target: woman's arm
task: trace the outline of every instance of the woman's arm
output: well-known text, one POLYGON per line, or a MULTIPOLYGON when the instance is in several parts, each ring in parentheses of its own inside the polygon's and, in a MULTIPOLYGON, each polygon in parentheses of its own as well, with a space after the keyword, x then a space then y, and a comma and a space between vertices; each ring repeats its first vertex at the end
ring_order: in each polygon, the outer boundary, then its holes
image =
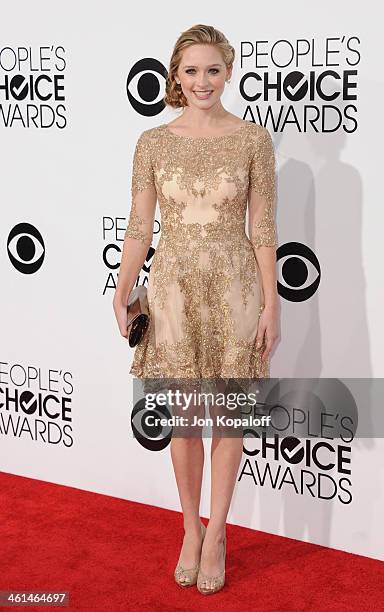
POLYGON ((119 271, 117 284, 114 297, 114 301, 118 301, 127 306, 128 298, 136 282, 136 280, 141 270, 146 259, 150 244, 145 244, 127 235, 126 234, 124 241, 119 271))
POLYGON ((266 346, 262 357, 266 360, 278 336, 277 311, 278 301, 276 263, 276 252, 277 240, 275 218, 276 190, 275 163, 275 157, 272 139, 267 129, 263 128, 257 140, 250 168, 250 179, 248 195, 248 228, 249 238, 254 250, 255 255, 261 273, 264 298, 264 309, 260 318, 257 337, 258 347, 264 342, 266 346))
POLYGON ((277 301, 276 249, 277 244, 276 231, 273 215, 273 206, 264 195, 257 191, 251 185, 248 195, 248 232, 261 273, 264 296, 264 305, 274 305, 277 301))
POLYGON ((145 261, 152 240, 157 198, 151 158, 151 143, 146 130, 141 135, 136 145, 133 161, 131 196, 131 210, 125 235, 117 285, 113 301, 113 305, 121 334, 126 337, 127 305, 129 295, 134 286, 141 269, 145 261))

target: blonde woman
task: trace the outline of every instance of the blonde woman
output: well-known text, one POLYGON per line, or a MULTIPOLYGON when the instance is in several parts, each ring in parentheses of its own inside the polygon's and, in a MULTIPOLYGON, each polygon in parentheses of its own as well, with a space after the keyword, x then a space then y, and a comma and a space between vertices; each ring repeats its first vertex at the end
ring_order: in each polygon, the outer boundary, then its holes
MULTIPOLYGON (((134 286, 152 241, 156 203, 158 199, 161 213, 161 234, 152 263, 147 286, 151 322, 144 337, 136 347, 130 373, 141 378, 188 378, 198 380, 209 378, 253 378, 269 377, 269 356, 278 337, 278 302, 276 288, 275 168, 274 148, 269 131, 265 127, 241 119, 223 108, 221 97, 231 77, 235 55, 234 49, 223 34, 212 26, 198 24, 183 32, 176 42, 171 56, 164 100, 167 105, 183 111, 174 121, 144 130, 137 141, 133 160, 131 212, 125 238, 118 282, 113 304, 121 336, 126 336, 128 295, 134 286), (248 204, 248 236, 244 230, 248 204)), ((183 513, 184 537, 173 578, 181 586, 196 586, 202 594, 212 594, 221 589, 225 581, 226 523, 242 452, 242 437, 229 437, 213 434, 211 449, 211 506, 208 526, 202 524, 199 513, 204 456, 203 442, 200 436, 172 437, 171 455, 183 513)))

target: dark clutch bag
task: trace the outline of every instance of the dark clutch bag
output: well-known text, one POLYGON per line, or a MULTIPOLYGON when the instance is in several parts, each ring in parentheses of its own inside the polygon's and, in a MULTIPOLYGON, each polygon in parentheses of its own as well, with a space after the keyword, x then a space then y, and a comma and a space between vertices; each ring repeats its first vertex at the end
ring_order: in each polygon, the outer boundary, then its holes
POLYGON ((142 285, 139 285, 132 290, 128 298, 127 311, 127 335, 130 347, 134 347, 140 343, 149 325, 149 309, 147 293, 147 288, 142 285))

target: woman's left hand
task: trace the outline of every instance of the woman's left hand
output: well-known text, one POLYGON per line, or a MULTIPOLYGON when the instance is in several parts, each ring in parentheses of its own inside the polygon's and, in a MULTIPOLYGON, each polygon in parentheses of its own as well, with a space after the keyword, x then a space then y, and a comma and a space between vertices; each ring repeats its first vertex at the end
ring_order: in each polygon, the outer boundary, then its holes
POLYGON ((265 347, 261 355, 262 361, 267 361, 274 345, 278 337, 278 323, 277 304, 275 305, 265 305, 265 306, 259 319, 256 342, 258 350, 264 343, 265 347))

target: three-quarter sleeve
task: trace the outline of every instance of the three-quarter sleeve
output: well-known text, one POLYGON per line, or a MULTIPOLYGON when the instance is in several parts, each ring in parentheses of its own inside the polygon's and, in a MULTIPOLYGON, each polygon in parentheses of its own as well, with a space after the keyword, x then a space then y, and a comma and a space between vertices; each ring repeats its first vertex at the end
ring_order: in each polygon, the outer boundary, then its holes
POLYGON ((255 142, 255 149, 251 160, 249 182, 248 215, 249 238, 254 248, 262 246, 277 246, 277 240, 275 220, 276 190, 275 163, 275 156, 273 142, 270 134, 267 128, 262 127, 260 134, 257 135, 255 142))
POLYGON ((134 153, 133 160, 131 186, 131 209, 125 236, 139 240, 149 248, 152 241, 156 207, 157 195, 155 186, 152 155, 152 141, 149 134, 149 130, 145 130, 140 136, 137 142, 134 153))

